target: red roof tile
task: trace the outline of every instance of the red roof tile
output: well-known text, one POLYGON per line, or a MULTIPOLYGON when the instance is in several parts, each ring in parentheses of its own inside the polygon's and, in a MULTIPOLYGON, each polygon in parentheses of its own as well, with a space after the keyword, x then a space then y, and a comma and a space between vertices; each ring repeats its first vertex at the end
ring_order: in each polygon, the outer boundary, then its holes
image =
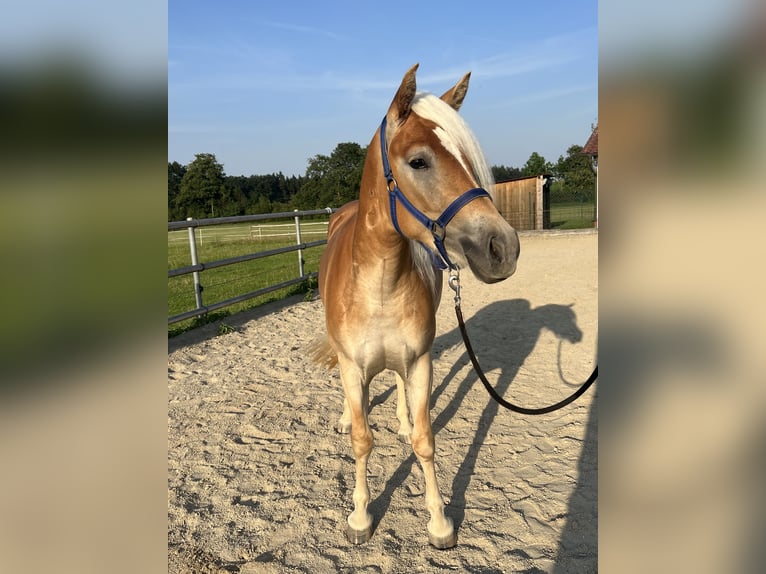
POLYGON ((598 155, 598 126, 597 124, 592 133, 583 148, 581 153, 588 155, 598 155))

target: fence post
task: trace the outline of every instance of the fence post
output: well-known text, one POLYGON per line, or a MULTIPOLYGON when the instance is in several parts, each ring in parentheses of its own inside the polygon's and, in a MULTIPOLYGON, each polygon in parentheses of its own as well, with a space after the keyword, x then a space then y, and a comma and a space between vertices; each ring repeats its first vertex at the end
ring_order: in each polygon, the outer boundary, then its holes
MULTIPOLYGON (((193 275, 194 289, 195 294, 196 308, 199 309, 203 307, 202 298, 202 292, 203 288, 200 282, 199 271, 195 271, 191 274, 193 275)), ((196 240, 193 226, 189 226, 188 231, 191 260, 192 265, 198 265, 198 259, 196 247, 196 240)), ((192 221, 193 218, 189 217, 188 216, 187 221, 192 221)))
MULTIPOLYGON (((297 245, 301 245, 302 244, 300 224, 300 218, 298 214, 297 216, 298 210, 296 209, 293 211, 296 213, 295 218, 296 237, 297 245)), ((304 278, 304 261, 302 255, 302 250, 299 248, 297 252, 298 253, 299 271, 299 276, 304 278)))

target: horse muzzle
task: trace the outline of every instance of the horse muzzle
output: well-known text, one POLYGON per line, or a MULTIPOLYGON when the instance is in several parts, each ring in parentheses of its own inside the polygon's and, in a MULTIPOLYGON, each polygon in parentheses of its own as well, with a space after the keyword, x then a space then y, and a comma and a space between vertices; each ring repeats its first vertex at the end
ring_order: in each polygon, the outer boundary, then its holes
POLYGON ((520 250, 518 234, 511 226, 504 222, 502 226, 498 225, 488 229, 483 229, 481 234, 474 235, 466 235, 460 242, 461 246, 469 267, 475 276, 484 283, 496 283, 509 277, 515 272, 520 250))

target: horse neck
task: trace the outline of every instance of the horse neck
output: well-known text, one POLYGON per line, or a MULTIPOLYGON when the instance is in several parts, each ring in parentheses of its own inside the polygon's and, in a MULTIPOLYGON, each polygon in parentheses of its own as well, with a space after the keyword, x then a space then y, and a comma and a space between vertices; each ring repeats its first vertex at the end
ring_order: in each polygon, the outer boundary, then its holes
POLYGON ((401 236, 395 229, 391 220, 389 195, 382 167, 382 160, 376 136, 368 147, 360 189, 359 207, 352 250, 355 265, 365 269, 368 278, 377 277, 380 282, 381 292, 391 292, 406 284, 408 289, 419 282, 430 296, 434 313, 438 306, 441 295, 441 272, 437 270, 422 249, 413 254, 411 241, 401 236))
POLYGON ((359 210, 356 228, 357 240, 354 244, 364 258, 377 259, 385 258, 387 262, 411 267, 411 258, 409 241, 398 233, 393 226, 390 215, 389 196, 383 171, 381 154, 376 133, 368 148, 364 166, 360 188, 359 210))
POLYGON ((390 256, 392 252, 400 251, 404 253, 409 253, 409 242, 396 231, 391 220, 388 195, 381 157, 376 136, 368 147, 367 155, 362 173, 362 180, 359 192, 359 218, 357 222, 357 234, 372 244, 386 252, 386 256, 390 256))

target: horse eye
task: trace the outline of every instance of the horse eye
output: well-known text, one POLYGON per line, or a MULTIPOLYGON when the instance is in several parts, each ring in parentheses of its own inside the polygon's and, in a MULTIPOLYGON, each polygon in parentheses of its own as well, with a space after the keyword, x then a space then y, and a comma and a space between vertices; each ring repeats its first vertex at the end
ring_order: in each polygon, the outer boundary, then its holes
POLYGON ((410 167, 417 170, 422 169, 424 169, 428 167, 428 165, 424 159, 420 158, 412 159, 409 163, 410 167))

